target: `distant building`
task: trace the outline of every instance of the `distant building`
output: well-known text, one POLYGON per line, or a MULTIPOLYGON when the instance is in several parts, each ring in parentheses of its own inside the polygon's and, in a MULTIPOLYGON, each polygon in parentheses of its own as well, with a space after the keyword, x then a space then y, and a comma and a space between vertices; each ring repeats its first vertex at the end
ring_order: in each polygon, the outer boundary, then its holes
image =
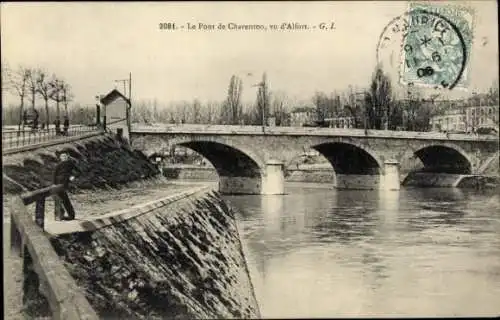
POLYGON ((464 110, 456 109, 446 110, 443 115, 439 115, 433 116, 430 120, 430 124, 432 131, 444 132, 442 131, 451 132, 466 132, 466 118, 464 110))
POLYGON ((470 133, 474 132, 481 127, 498 127, 499 111, 499 106, 471 106, 473 107, 459 108, 455 108, 445 111, 444 114, 433 116, 430 121, 431 129, 433 131, 462 132, 470 133))
POLYGON ((290 116, 290 125, 293 126, 303 126, 306 124, 310 124, 314 123, 315 120, 316 122, 316 111, 314 108, 310 107, 298 107, 291 111, 290 116))
POLYGON ((466 120, 467 126, 471 132, 480 127, 488 127, 486 126, 494 127, 498 127, 499 115, 499 105, 495 106, 473 106, 466 109, 466 120))

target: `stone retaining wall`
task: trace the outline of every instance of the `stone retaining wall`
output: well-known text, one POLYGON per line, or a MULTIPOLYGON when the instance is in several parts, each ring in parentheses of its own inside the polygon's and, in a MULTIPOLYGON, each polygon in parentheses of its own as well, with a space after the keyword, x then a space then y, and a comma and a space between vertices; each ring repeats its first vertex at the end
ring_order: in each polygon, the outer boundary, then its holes
POLYGON ((148 160, 142 152, 132 149, 127 145, 118 141, 112 136, 99 136, 75 142, 50 147, 31 152, 27 152, 3 157, 3 180, 4 188, 3 193, 16 194, 28 190, 36 190, 51 185, 53 172, 58 162, 58 155, 62 152, 68 153, 75 159, 78 171, 76 177, 72 184, 72 190, 81 189, 93 189, 107 187, 117 188, 126 183, 151 178, 159 173, 158 169, 152 164, 148 160))
POLYGON ((113 224, 94 231, 60 235, 52 239, 52 244, 81 288, 85 289, 88 300, 101 317, 112 318, 133 319, 255 318, 260 316, 242 249, 234 214, 215 191, 200 197, 194 195, 155 209, 123 222, 113 224))

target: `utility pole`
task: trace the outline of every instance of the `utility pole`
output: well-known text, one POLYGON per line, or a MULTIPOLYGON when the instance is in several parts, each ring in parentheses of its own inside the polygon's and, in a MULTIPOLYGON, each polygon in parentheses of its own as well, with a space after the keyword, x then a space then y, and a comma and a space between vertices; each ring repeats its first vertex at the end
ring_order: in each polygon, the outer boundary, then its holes
POLYGON ((114 80, 115 82, 119 82, 123 83, 124 93, 125 96, 127 96, 127 92, 126 85, 128 82, 128 104, 126 110, 126 118, 127 126, 130 133, 130 128, 131 124, 130 120, 131 104, 131 85, 132 81, 131 72, 129 72, 129 78, 127 79, 122 79, 114 80))
POLYGON ((124 95, 128 94, 127 93, 126 87, 126 83, 130 80, 128 79, 121 79, 117 80, 113 80, 116 82, 121 82, 123 83, 124 95))
POLYGON ((131 130, 131 105, 131 90, 132 84, 131 86, 132 81, 131 72, 129 72, 129 95, 128 97, 129 101, 126 114, 127 119, 127 123, 128 131, 129 133, 131 130))

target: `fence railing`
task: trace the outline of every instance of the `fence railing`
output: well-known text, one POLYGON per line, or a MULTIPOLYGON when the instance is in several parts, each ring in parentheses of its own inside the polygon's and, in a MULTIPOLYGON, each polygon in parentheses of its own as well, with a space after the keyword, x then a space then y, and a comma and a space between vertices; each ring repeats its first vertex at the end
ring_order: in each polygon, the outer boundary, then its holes
POLYGON ((84 293, 78 286, 65 267, 43 230, 44 221, 43 217, 45 200, 48 196, 65 191, 62 185, 56 185, 14 197, 12 202, 11 219, 11 250, 18 251, 23 261, 23 303, 26 307, 30 302, 46 299, 53 319, 99 319, 98 315, 87 300, 84 293), (35 219, 28 213, 26 205, 37 202, 37 213, 43 213, 35 219))
POLYGON ((2 147, 3 149, 19 147, 40 143, 62 138, 83 135, 88 133, 100 131, 102 128, 97 126, 81 125, 73 125, 75 126, 70 126, 66 133, 61 126, 60 130, 51 127, 46 129, 20 130, 12 131, 6 131, 2 130, 2 147))

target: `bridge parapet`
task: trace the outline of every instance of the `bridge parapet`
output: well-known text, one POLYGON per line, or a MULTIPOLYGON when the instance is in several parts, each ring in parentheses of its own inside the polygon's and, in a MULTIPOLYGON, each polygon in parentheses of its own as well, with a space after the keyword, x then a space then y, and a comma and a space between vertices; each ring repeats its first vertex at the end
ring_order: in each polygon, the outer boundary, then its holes
POLYGON ((188 124, 177 125, 171 124, 162 124, 148 125, 132 124, 131 133, 144 134, 163 134, 167 133, 186 134, 203 134, 226 135, 276 135, 299 136, 340 136, 376 138, 414 139, 435 140, 462 141, 499 141, 498 136, 494 135, 479 135, 452 133, 430 132, 395 131, 385 130, 374 130, 354 129, 306 127, 265 127, 265 131, 261 126, 231 125, 210 125, 188 124))

